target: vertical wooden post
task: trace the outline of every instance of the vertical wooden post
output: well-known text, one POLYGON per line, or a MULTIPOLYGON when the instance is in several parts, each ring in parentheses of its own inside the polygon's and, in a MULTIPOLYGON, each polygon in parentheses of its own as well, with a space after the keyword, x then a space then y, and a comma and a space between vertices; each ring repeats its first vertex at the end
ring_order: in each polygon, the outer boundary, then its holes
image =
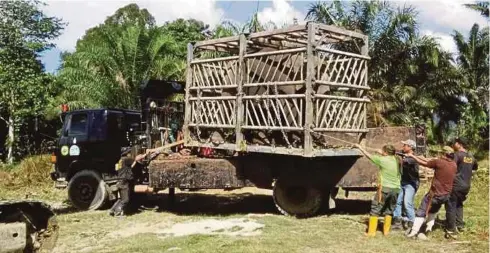
POLYGON ((186 75, 185 98, 185 105, 184 124, 183 128, 184 138, 185 143, 187 144, 191 141, 190 138, 190 133, 189 126, 191 118, 191 114, 190 93, 190 88, 192 87, 193 77, 192 68, 191 63, 193 59, 193 52, 194 48, 192 43, 188 43, 187 48, 187 62, 186 75))
MULTIPOLYGON (((361 54, 365 56, 367 56, 369 55, 369 51, 368 36, 365 36, 363 40, 364 44, 361 48, 361 54)), ((367 129, 367 103, 364 103, 363 108, 364 106, 364 110, 363 114, 364 118, 363 126, 364 130, 367 129)), ((366 61, 366 71, 364 80, 364 84, 367 88, 368 84, 368 64, 366 61)), ((362 92, 362 98, 364 98, 366 97, 367 91, 363 91, 365 92, 362 92)))
POLYGON ((308 28, 307 55, 307 68, 305 84, 305 113, 304 136, 304 156, 308 157, 312 156, 313 147, 311 134, 313 126, 313 115, 314 111, 313 104, 313 87, 315 76, 315 35, 317 27, 315 23, 311 22, 307 24, 308 28))
POLYGON ((236 103, 235 126, 235 133, 236 137, 235 150, 237 151, 241 150, 241 144, 243 140, 243 134, 241 129, 242 127, 244 114, 243 93, 243 84, 246 82, 247 72, 246 64, 244 56, 246 54, 247 38, 245 34, 240 34, 239 39, 239 53, 238 78, 236 99, 236 103))

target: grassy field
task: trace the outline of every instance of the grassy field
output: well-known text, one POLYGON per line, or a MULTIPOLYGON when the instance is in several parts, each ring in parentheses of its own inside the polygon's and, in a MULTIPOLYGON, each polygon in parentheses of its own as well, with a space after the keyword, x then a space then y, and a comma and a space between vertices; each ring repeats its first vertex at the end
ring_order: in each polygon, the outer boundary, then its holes
MULTIPOLYGON (((366 238, 364 234, 371 193, 351 194, 347 200, 340 191, 336 213, 305 219, 297 219, 279 215, 275 208, 269 191, 250 188, 235 191, 177 192, 175 205, 171 207, 167 205, 166 195, 149 199, 144 203, 148 208, 158 205, 158 209, 143 210, 129 217, 117 218, 111 217, 104 211, 78 212, 66 205, 65 190, 55 190, 49 182, 41 183, 31 183, 31 187, 19 186, 25 179, 13 184, 13 179, 0 181, 11 183, 0 186, 0 198, 30 198, 46 200, 57 208, 60 234, 55 252, 215 252, 405 252, 489 252, 488 236, 489 208, 488 161, 483 161, 480 165, 481 169, 474 178, 471 194, 465 204, 465 219, 468 229, 455 241, 449 241, 443 238, 443 231, 439 228, 430 237, 428 241, 414 240, 405 238, 402 232, 393 232, 385 238, 379 230, 375 238, 366 238)), ((417 195, 416 204, 427 190, 429 185, 421 185, 417 195)), ((438 218, 444 220, 444 210, 441 210, 438 218)))

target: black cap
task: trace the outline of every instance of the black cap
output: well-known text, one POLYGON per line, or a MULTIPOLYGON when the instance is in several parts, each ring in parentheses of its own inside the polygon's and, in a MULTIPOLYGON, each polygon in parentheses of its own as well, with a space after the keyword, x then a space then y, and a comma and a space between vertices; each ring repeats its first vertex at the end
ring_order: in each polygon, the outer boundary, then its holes
POLYGON ((131 152, 131 147, 125 147, 121 148, 121 156, 124 156, 131 152))
POLYGON ((463 147, 467 147, 466 146, 468 142, 466 138, 464 137, 459 137, 455 139, 454 142, 454 143, 458 143, 462 145, 463 147))

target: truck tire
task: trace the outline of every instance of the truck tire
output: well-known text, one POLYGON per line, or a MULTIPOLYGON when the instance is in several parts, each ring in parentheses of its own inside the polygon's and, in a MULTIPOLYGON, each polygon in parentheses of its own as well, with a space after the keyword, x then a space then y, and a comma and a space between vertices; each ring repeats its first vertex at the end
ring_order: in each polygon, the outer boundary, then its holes
POLYGON ((94 210, 102 208, 106 203, 108 199, 108 192, 107 187, 105 183, 97 172, 90 170, 83 170, 76 173, 70 180, 68 186, 68 197, 73 206, 81 210, 94 210))
POLYGON ((277 208, 282 214, 299 218, 304 218, 313 216, 319 211, 322 205, 323 195, 321 190, 309 185, 297 185, 291 184, 284 180, 279 179, 274 183, 273 194, 274 202, 277 208))

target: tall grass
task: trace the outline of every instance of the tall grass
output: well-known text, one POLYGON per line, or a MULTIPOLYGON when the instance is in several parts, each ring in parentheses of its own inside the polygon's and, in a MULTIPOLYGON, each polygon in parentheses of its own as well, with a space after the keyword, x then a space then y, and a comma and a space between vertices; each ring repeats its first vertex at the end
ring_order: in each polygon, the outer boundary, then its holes
POLYGON ((50 155, 37 155, 28 157, 21 161, 20 163, 12 165, 0 165, 0 185, 7 187, 22 187, 43 186, 52 185, 52 182, 50 178, 50 173, 52 170, 52 165, 50 159, 50 155))

